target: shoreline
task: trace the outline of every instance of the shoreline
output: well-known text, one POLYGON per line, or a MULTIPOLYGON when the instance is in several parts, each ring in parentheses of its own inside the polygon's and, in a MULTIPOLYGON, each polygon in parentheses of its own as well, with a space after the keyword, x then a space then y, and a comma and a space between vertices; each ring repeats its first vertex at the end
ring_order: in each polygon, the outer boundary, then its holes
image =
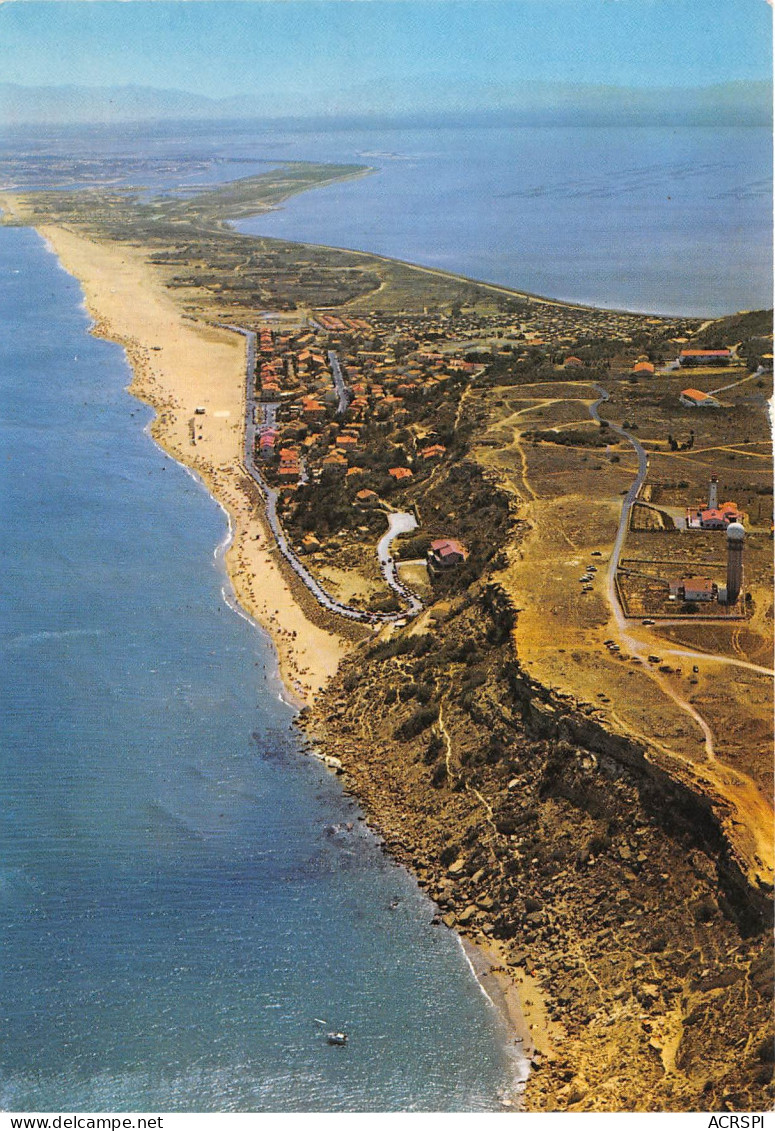
POLYGON ((153 440, 200 482, 226 514, 230 531, 219 553, 237 606, 271 637, 277 652, 281 679, 297 710, 308 707, 336 670, 349 645, 344 638, 309 619, 280 563, 258 499, 251 497, 242 461, 244 400, 244 340, 235 333, 198 323, 178 310, 142 256, 134 248, 114 247, 56 226, 43 225, 35 229, 67 273, 78 279, 83 289, 85 307, 93 322, 89 333, 122 345, 133 375, 127 391, 156 412, 147 430, 153 440), (207 409, 200 419, 193 410, 200 405, 207 409))
MULTIPOLYGON (((154 410, 155 415, 145 428, 152 439, 208 492, 227 517, 228 531, 213 553, 231 591, 223 596, 233 609, 268 634, 277 652, 279 675, 288 704, 299 711, 310 707, 351 646, 344 636, 318 626, 308 617, 279 560, 257 490, 252 493, 242 461, 244 406, 244 339, 234 332, 195 322, 177 309, 136 248, 113 247, 54 225, 34 228, 64 270, 79 281, 84 294, 84 307, 92 321, 89 333, 122 346, 133 376, 126 392, 154 410), (222 421, 212 437, 203 436, 187 449, 184 444, 194 406, 207 404, 201 430, 222 421), (211 402, 219 395, 224 406, 209 416, 211 402)), ((537 1039, 542 1052, 547 1048, 543 1007, 531 1008, 521 1001, 518 982, 507 973, 492 945, 456 933, 473 975, 505 1026, 508 1048, 519 1065, 514 1082, 515 1095, 527 1079, 537 1039)), ((323 751, 319 759, 337 773, 341 768, 323 751)), ((525 975, 525 983, 540 999, 540 991, 525 975)))
POLYGON ((496 943, 481 936, 476 939, 462 934, 458 934, 463 951, 482 990, 507 1026, 517 1055, 524 1058, 528 1065, 535 1056, 551 1054, 553 1050, 547 1021, 541 1002, 525 996, 528 991, 540 998, 541 991, 533 978, 524 970, 518 980, 507 972, 504 959, 496 943))
MULTIPOLYGON (((305 240, 288 240, 283 237, 267 236, 272 240, 351 255, 388 264, 392 264, 436 278, 471 285, 493 293, 539 305, 612 316, 626 316, 670 322, 679 319, 705 323, 734 315, 738 311, 730 310, 718 315, 690 315, 680 312, 641 311, 627 307, 607 306, 523 290, 511 285, 496 282, 378 252, 305 240)), ((293 198, 316 188, 367 177, 379 171, 375 168, 367 167, 361 171, 329 180, 293 192, 277 203, 262 206, 246 215, 218 221, 224 232, 243 237, 256 238, 258 234, 244 231, 237 225, 283 210, 293 198)), ((38 228, 21 212, 15 210, 16 197, 23 197, 26 190, 4 190, 0 187, 0 214, 5 208, 15 225, 34 227, 41 232, 45 224, 38 228)), ((287 162, 292 165, 304 162, 287 162)))

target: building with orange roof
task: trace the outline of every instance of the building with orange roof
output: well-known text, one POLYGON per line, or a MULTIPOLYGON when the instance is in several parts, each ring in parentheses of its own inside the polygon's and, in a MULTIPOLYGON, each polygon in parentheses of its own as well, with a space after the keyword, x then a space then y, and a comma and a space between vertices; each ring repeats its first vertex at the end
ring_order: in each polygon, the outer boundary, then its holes
POLYGON ((413 473, 411 469, 403 467, 395 467, 389 469, 388 474, 397 481, 405 480, 413 477, 413 473))
POLYGON ((716 585, 710 578, 690 577, 679 578, 668 582, 670 598, 674 600, 678 598, 687 601, 712 601, 717 595, 718 590, 716 585))
POLYGON ((305 397, 302 402, 302 414, 307 420, 316 419, 320 419, 326 415, 326 407, 320 402, 313 398, 309 398, 305 397))
POLYGON ((433 540, 430 546, 427 560, 432 572, 436 570, 446 570, 457 566, 465 562, 468 557, 468 550, 458 539, 444 538, 433 540))
POLYGON ((742 523, 744 516, 735 502, 728 501, 716 506, 711 507, 687 509, 687 528, 691 529, 714 530, 725 530, 731 523, 742 523))
POLYGON ((379 497, 375 491, 364 488, 357 492, 355 499, 357 505, 365 507, 369 507, 376 506, 379 502, 379 497))
POLYGON ((276 434, 263 434, 259 440, 259 451, 260 457, 264 460, 268 460, 273 458, 277 439, 276 434))
POLYGON ((694 388, 688 388, 681 391, 679 398, 680 403, 688 407, 708 407, 717 408, 721 407, 720 402, 710 395, 694 388))
POLYGON ((323 466, 329 469, 338 469, 342 471, 346 470, 348 466, 348 462, 346 458, 341 452, 333 451, 322 460, 323 466))
POLYGON ((722 365, 728 365, 732 357, 731 349, 719 349, 715 350, 701 349, 684 349, 679 353, 679 364, 683 367, 689 367, 703 365, 715 366, 722 365))
POLYGON ((302 470, 300 462, 287 462, 279 467, 277 474, 281 479, 290 481, 297 482, 301 475, 302 470))
POLYGON ((305 535, 301 540, 301 544, 305 552, 311 553, 321 549, 321 544, 317 537, 311 532, 305 535))

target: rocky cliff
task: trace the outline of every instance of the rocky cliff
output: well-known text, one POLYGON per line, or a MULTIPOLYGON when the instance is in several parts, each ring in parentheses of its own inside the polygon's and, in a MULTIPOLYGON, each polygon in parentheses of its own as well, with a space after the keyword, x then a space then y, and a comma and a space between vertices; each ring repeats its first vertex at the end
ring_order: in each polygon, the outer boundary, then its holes
POLYGON ((388 850, 413 870, 439 908, 439 929, 451 928, 498 946, 510 970, 528 969, 537 978, 555 1034, 551 1039, 534 1034, 539 1049, 525 1101, 531 1110, 745 1110, 769 1108, 773 1100, 772 969, 768 894, 750 889, 735 866, 708 801, 666 774, 639 744, 605 730, 576 703, 538 686, 521 671, 513 644, 514 611, 505 593, 485 576, 435 604, 418 621, 360 649, 346 661, 315 713, 303 720, 311 739, 341 760, 349 787, 362 799, 370 820, 383 834, 388 850))

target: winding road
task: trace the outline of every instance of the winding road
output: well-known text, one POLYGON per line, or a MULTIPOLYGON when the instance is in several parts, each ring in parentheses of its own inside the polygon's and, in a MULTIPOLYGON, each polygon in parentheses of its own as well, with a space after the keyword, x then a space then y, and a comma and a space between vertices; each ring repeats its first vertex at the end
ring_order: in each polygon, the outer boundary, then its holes
MULTIPOLYGON (((641 444, 622 427, 609 423, 610 428, 629 442, 638 455, 638 473, 625 498, 607 575, 607 595, 621 641, 643 664, 644 669, 665 695, 693 720, 701 731, 706 760, 704 764, 659 743, 659 748, 689 767, 693 776, 729 809, 721 821, 738 852, 743 868, 753 883, 773 884, 773 848, 771 836, 772 812, 768 802, 748 775, 718 760, 716 755, 713 730, 699 711, 676 690, 669 679, 647 661, 648 644, 632 635, 618 598, 615 581, 621 552, 628 528, 631 509, 645 480, 648 469, 648 457, 641 444)), ((715 656, 686 649, 665 648, 660 645, 660 651, 703 661, 734 665, 769 677, 773 674, 769 669, 731 657, 715 656)), ((595 386, 601 397, 589 407, 591 417, 600 424, 598 407, 610 398, 601 386, 595 386)))
POLYGON ((408 533, 417 528, 417 522, 413 514, 398 512, 390 512, 388 516, 388 530, 382 537, 377 546, 377 554, 383 576, 387 584, 405 600, 408 606, 410 616, 416 616, 423 608, 423 604, 417 596, 399 580, 396 562, 390 552, 390 546, 394 538, 401 534, 408 533))
MULTIPOLYGON (((424 606, 417 596, 399 581, 395 564, 389 550, 393 538, 417 526, 413 515, 394 512, 388 516, 389 529, 379 542, 378 553, 383 575, 387 583, 408 606, 407 610, 399 613, 370 612, 344 603, 331 596, 310 572, 290 545, 277 512, 279 493, 267 483, 255 461, 255 448, 256 434, 260 427, 256 422, 254 384, 256 353, 256 333, 238 326, 221 324, 222 328, 238 333, 246 339, 246 383, 244 425, 244 467, 257 485, 264 499, 266 517, 278 548, 290 566, 323 608, 347 619, 371 624, 386 623, 400 623, 418 614, 424 606)), ((341 382, 340 403, 347 407, 346 391, 336 355, 330 352, 329 358, 338 370, 341 382)), ((274 413, 264 411, 277 406, 262 405, 262 421, 274 419, 274 413)))
MULTIPOLYGON (((626 619, 621 608, 616 589, 616 577, 621 553, 629 523, 631 509, 645 481, 648 470, 648 459, 647 454, 639 441, 623 428, 609 422, 608 426, 611 430, 625 439, 634 449, 638 458, 638 472, 623 502, 618 530, 609 561, 607 577, 607 590, 609 602, 613 610, 620 629, 626 629, 626 619)), ((589 406, 589 412, 593 420, 600 424, 599 406, 609 400, 609 394, 598 384, 595 389, 600 393, 599 399, 589 406)))
MULTIPOLYGON (((625 439, 634 449, 638 457, 638 473, 624 499, 617 533, 610 557, 606 581, 607 597, 615 619, 620 639, 627 646, 631 653, 643 662, 645 670, 671 700, 693 719, 702 732, 706 756, 711 763, 715 761, 714 737, 711 728, 694 706, 676 692, 671 683, 658 672, 647 662, 648 644, 634 637, 629 630, 628 622, 620 603, 616 587, 616 578, 621 552, 628 529, 631 509, 644 483, 648 470, 648 457, 641 444, 623 428, 609 422, 609 428, 625 439)), ((598 408, 609 399, 609 395, 599 384, 596 388, 601 395, 598 400, 589 406, 590 415, 597 423, 601 423, 598 408)))

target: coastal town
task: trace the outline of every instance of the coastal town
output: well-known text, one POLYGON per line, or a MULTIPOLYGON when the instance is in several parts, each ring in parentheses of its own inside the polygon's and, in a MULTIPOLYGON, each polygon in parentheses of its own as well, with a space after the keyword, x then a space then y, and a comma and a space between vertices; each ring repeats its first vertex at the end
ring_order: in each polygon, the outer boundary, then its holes
MULTIPOLYGON (((353 616, 402 615, 402 589, 381 572, 394 594, 381 592, 367 546, 382 534, 386 514, 400 514, 402 502, 411 512, 411 531, 417 529, 417 502, 428 480, 462 457, 459 414, 444 413, 504 358, 515 368, 546 344, 524 323, 511 318, 420 318, 350 317, 319 313, 281 330, 271 315, 251 335, 247 392, 249 459, 258 479, 276 492, 279 517, 305 573, 321 571, 320 580, 337 588, 326 568, 334 538, 333 557, 350 562, 350 572, 363 575, 363 587, 349 598, 353 616)), ((740 582, 721 591, 715 581, 685 577, 660 580, 643 568, 650 560, 628 557, 616 573, 617 597, 627 616, 696 614, 695 601, 712 602, 721 616, 745 616, 738 606, 740 582)), ((656 506, 661 487, 644 476, 628 506, 627 521, 631 534, 719 530, 748 521, 735 502, 718 502, 718 478, 711 477, 708 504, 680 516, 680 507, 656 506)), ((416 556, 403 566, 407 583, 428 595, 433 578, 468 561, 469 549, 452 531, 439 527, 410 540, 416 556)), ((706 372, 735 363, 745 384, 749 373, 731 352, 684 349, 686 337, 665 340, 676 350, 676 359, 661 366, 662 377, 705 363, 706 372)), ((582 360, 555 347, 554 375, 589 372, 582 360)), ((653 378, 657 367, 641 354, 625 376, 653 378)), ((526 432, 532 438, 565 445, 565 436, 554 432, 526 432)), ((749 503, 756 506, 756 529, 762 530, 762 492, 749 503)), ((604 436, 607 455, 616 459, 618 437, 604 436)), ((754 373, 759 382, 772 360, 765 352, 754 373)), ((689 566, 693 557, 687 543, 674 564, 689 566)), ((678 405, 696 407, 686 387, 678 392, 678 405)), ((581 446, 596 439, 590 429, 572 438, 581 446)), ((619 325, 618 348, 627 351, 626 325, 619 325)), ((652 452, 664 445, 677 452, 679 444, 669 433, 666 445, 649 444, 652 452)), ((707 402, 720 403, 708 393, 696 394, 707 402)), ((192 443, 196 443, 196 421, 192 418, 192 443)), ((693 449, 695 429, 684 449, 693 449)), ((469 429, 468 442, 477 444, 476 435, 469 429)), ((583 592, 592 589, 585 574, 583 592)), ((754 489, 765 493, 765 481, 754 489)), ((629 443, 641 445, 628 433, 629 443)))
POLYGON ((27 192, 8 202, 11 221, 39 225, 73 268, 100 283, 86 286, 100 333, 124 343, 136 372, 135 392, 157 409, 153 436, 200 477, 231 515, 234 539, 225 558, 239 604, 272 632, 310 749, 342 776, 391 854, 410 868, 436 905, 435 925, 462 934, 523 1000, 520 1038, 532 1064, 525 1105, 532 1110, 635 1110, 645 1093, 653 1110, 760 1107, 771 1101, 771 961, 772 463, 767 404, 772 391, 772 312, 756 311, 711 321, 594 310, 358 253, 241 235, 226 221, 361 169, 298 164, 182 200, 150 200, 109 188, 87 193, 27 192))

